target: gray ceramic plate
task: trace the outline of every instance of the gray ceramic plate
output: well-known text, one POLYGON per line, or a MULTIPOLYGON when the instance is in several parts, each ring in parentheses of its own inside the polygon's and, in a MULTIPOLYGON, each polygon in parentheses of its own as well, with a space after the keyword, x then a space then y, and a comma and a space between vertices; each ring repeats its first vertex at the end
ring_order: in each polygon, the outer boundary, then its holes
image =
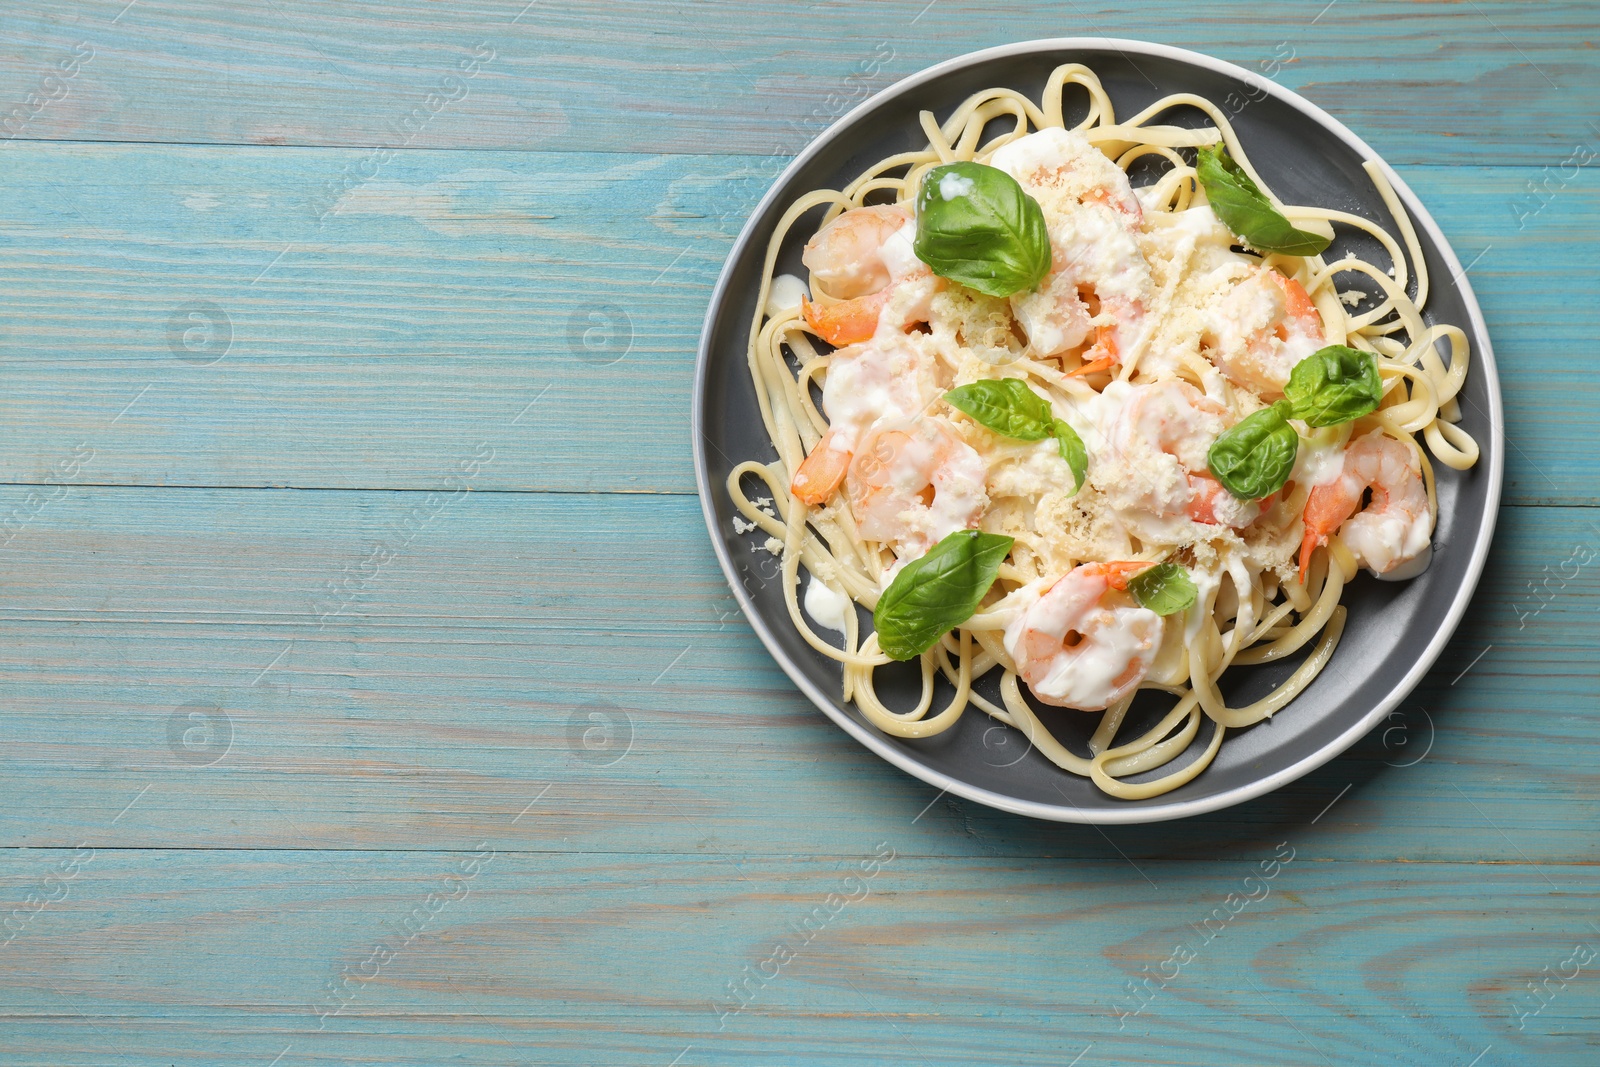
MULTIPOLYGON (((816 188, 836 188, 878 158, 925 145, 916 114, 926 108, 942 118, 970 93, 992 85, 1010 86, 1036 100, 1051 69, 1064 62, 1082 62, 1098 73, 1120 116, 1129 116, 1160 96, 1187 91, 1215 101, 1248 101, 1232 120, 1255 165, 1274 190, 1288 202, 1329 206, 1392 224, 1360 164, 1379 157, 1339 122, 1295 93, 1243 69, 1187 50, 1129 40, 1073 38, 1028 42, 974 53, 930 68, 877 94, 830 127, 787 168, 755 211, 729 256, 710 304, 699 352, 693 411, 696 474, 712 542, 733 590, 758 635, 801 690, 846 731, 888 761, 940 789, 1010 812, 1069 822, 1122 823, 1157 821, 1208 812, 1264 794, 1334 758, 1375 726, 1409 694, 1443 649, 1474 591, 1491 539, 1502 481, 1503 416, 1493 357, 1482 317, 1456 256, 1414 194, 1386 168, 1417 229, 1432 283, 1426 318, 1460 325, 1469 333, 1473 359, 1462 397, 1463 425, 1483 447, 1479 465, 1462 475, 1437 466, 1440 513, 1430 570, 1411 582, 1384 583, 1363 574, 1345 591, 1350 623, 1330 665, 1306 691, 1270 721, 1227 736, 1213 764, 1186 786, 1139 803, 1114 799, 1027 749, 1025 738, 973 708, 952 730, 928 740, 886 737, 839 700, 840 669, 793 633, 770 557, 758 545, 765 535, 736 534, 723 482, 736 461, 775 458, 761 424, 744 352, 764 253, 778 217, 797 196, 816 188)), ((1232 669, 1223 680, 1223 692, 1234 706, 1261 696, 1293 668, 1287 665, 1232 669)), ((1043 721, 1065 744, 1082 753, 1098 716, 1043 708, 1043 721)), ((917 682, 910 672, 879 685, 892 706, 909 706, 917 682)), ((799 236, 783 249, 779 269, 801 274, 799 236)), ((1342 234, 1334 249, 1353 249, 1383 263, 1382 251, 1342 234)), ((1177 111, 1165 122, 1206 125, 1202 113, 1177 111)), ((1130 727, 1161 706, 1153 699, 1130 712, 1130 727)), ((1207 721, 1192 752, 1210 735, 1207 721)), ((794 234, 811 232, 803 219, 794 234)))

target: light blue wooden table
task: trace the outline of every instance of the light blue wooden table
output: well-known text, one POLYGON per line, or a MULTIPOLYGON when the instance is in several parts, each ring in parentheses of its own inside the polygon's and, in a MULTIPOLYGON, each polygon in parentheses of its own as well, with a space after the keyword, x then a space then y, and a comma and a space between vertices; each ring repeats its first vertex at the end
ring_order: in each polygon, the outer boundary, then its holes
POLYGON ((1600 775, 1600 520, 1597 478, 1600 11, 1591 3, 1023 3, 683 4, 526 0, 7 0, 0 21, 0 834, 0 1063, 7 1065, 1051 1065, 1600 1064, 1600 775), (1266 799, 1188 823, 1106 830, 1025 822, 945 797, 861 751, 791 688, 737 613, 707 546, 691 478, 687 417, 694 344, 713 278, 743 219, 784 159, 869 90, 964 50, 1068 33, 1143 37, 1199 49, 1271 75, 1330 109, 1399 167, 1468 263, 1499 353, 1511 435, 1505 506, 1485 582, 1452 646, 1403 712, 1346 756, 1266 799))

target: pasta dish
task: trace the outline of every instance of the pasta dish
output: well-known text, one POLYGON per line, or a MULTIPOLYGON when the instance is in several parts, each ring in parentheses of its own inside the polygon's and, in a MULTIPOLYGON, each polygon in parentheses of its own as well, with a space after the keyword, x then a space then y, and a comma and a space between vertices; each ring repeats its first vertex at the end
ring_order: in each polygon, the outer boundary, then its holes
POLYGON ((945 732, 972 708, 1020 731, 1046 759, 1121 799, 1149 798, 1188 783, 1213 760, 1226 733, 1272 717, 1329 663, 1346 621, 1340 593, 1363 567, 1383 580, 1407 580, 1427 568, 1437 511, 1433 464, 1470 469, 1479 448, 1457 423, 1469 349, 1463 329, 1423 321, 1430 279, 1410 220, 1378 163, 1365 165, 1393 226, 1325 207, 1285 205, 1270 193, 1220 108, 1195 94, 1170 95, 1121 122, 1092 70, 1072 63, 1054 70, 1038 103, 1003 86, 973 94, 942 122, 923 111, 926 147, 879 160, 842 188, 804 194, 783 215, 769 244, 749 341, 749 368, 777 460, 737 464, 726 487, 741 514, 770 538, 792 623, 813 649, 842 664, 842 696, 881 732, 912 739, 945 732), (1298 666, 1266 696, 1240 707, 1226 704, 1218 682, 1228 669, 1298 657, 1298 666), (1086 754, 1068 749, 1040 721, 1039 704, 1099 715, 1086 754), (922 694, 914 707, 891 708, 879 695, 874 675, 895 661, 919 666, 922 694), (1149 728, 1123 729, 1139 692, 1156 691, 1168 710, 1149 728), (1380 261, 1329 252, 1337 227, 1381 245, 1380 261), (805 278, 777 272, 786 241, 804 239, 805 278), (1162 122, 1178 109, 1203 112, 1211 124, 1194 129, 1162 122), (1086 115, 1068 127, 1068 100, 1086 99, 1086 115))

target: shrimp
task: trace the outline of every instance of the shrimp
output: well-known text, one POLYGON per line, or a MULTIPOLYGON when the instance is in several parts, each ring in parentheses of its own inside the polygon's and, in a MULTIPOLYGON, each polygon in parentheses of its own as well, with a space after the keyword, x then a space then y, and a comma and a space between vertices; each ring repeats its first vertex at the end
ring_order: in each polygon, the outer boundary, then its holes
MULTIPOLYGON (((802 313, 809 327, 829 344, 848 345, 871 339, 893 297, 913 281, 933 282, 931 271, 915 257, 912 246, 916 228, 907 209, 897 206, 869 206, 848 210, 822 228, 805 247, 801 260, 810 270, 813 290, 828 299, 819 304, 802 297, 802 313)), ((902 323, 925 321, 934 284, 924 284, 911 291, 895 319, 902 323)))
POLYGON ((1035 354, 1045 358, 1077 353, 1083 364, 1070 372, 1074 377, 1107 369, 1119 362, 1120 353, 1132 342, 1132 334, 1143 322, 1143 304, 1132 301, 1109 299, 1102 302, 1094 283, 1082 280, 1082 273, 1070 263, 1049 276, 1041 291, 1013 295, 1010 299, 1013 313, 1035 354))
POLYGON ((1321 317, 1301 283, 1265 266, 1234 287, 1220 303, 1213 320, 1202 339, 1210 347, 1212 362, 1231 380, 1269 399, 1281 396, 1294 365, 1325 345, 1325 337, 1321 317))
MULTIPOLYGON (((1082 376, 1109 369, 1118 363, 1122 348, 1117 339, 1119 331, 1129 319, 1142 319, 1143 309, 1137 305, 1125 305, 1120 316, 1114 316, 1111 323, 1102 322, 1095 326, 1092 346, 1081 355, 1082 364, 1069 373, 1069 377, 1082 376)), ((1102 303, 1093 290, 1080 288, 1079 296, 1091 317, 1102 317, 1102 303)))
POLYGON ((1105 207, 1125 217, 1134 228, 1142 217, 1142 208, 1124 171, 1090 142, 1080 131, 1048 127, 1012 141, 996 150, 989 159, 989 164, 1011 175, 1039 201, 1048 218, 1051 210, 1088 202, 1105 207))
POLYGON ((1051 238, 1052 270, 1039 290, 1011 296, 1012 311, 1037 356, 1050 357, 1076 352, 1083 361, 1075 375, 1108 369, 1133 348, 1144 325, 1145 307, 1151 288, 1149 268, 1137 245, 1143 212, 1124 172, 1076 131, 1049 128, 1013 141, 995 152, 990 163, 1012 175, 1040 203, 1051 238))
POLYGON ((988 503, 985 461, 951 429, 931 419, 878 425, 863 439, 849 470, 848 487, 852 511, 862 538, 889 544, 902 559, 919 557, 950 532, 976 527, 988 503))
POLYGON ((794 473, 789 491, 800 501, 813 507, 830 499, 845 477, 858 439, 877 421, 906 419, 922 413, 943 392, 946 384, 939 362, 922 336, 891 334, 832 352, 823 388, 823 406, 830 420, 830 428, 794 473))
POLYGON ((791 481, 790 492, 797 499, 810 507, 825 503, 834 493, 845 478, 852 453, 839 447, 837 434, 830 428, 797 469, 791 481))
POLYGON ((1238 501, 1207 471, 1207 448, 1228 425, 1227 409, 1184 381, 1171 380, 1145 385, 1112 384, 1104 393, 1112 402, 1123 401, 1109 431, 1113 463, 1121 468, 1112 497, 1120 507, 1162 519, 1182 514, 1199 523, 1244 528, 1259 516, 1263 503, 1238 501))
POLYGON ((1023 603, 1005 630, 1004 641, 1020 675, 1037 698, 1051 705, 1087 711, 1102 710, 1131 693, 1149 672, 1161 646, 1164 620, 1153 611, 1140 606, 1124 591, 1129 572, 1147 568, 1148 563, 1093 563, 1077 566, 1056 580, 1041 579, 1025 592, 1023 603))
POLYGON ((1305 531, 1300 554, 1300 581, 1304 585, 1313 549, 1326 544, 1329 536, 1337 530, 1356 558, 1376 574, 1385 574, 1421 557, 1429 550, 1433 519, 1417 456, 1404 443, 1376 429, 1351 442, 1345 451, 1341 475, 1331 482, 1314 487, 1309 495, 1304 512, 1305 531), (1364 509, 1360 507, 1365 490, 1371 489, 1371 500, 1364 509))

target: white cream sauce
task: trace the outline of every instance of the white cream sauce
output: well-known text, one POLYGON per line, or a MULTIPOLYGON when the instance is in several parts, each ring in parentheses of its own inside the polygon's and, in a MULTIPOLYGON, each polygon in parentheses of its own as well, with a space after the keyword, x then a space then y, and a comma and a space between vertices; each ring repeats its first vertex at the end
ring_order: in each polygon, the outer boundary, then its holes
POLYGON ((1197 588, 1197 601, 1185 616, 1184 643, 1191 646, 1198 638, 1205 622, 1212 617, 1213 602, 1220 587, 1222 570, 1226 570, 1229 562, 1225 560, 1222 569, 1217 571, 1201 568, 1191 568, 1190 574, 1197 588))
POLYGON ((793 274, 781 274, 774 278, 769 288, 765 311, 768 317, 772 317, 799 308, 803 298, 809 298, 808 287, 803 280, 793 274))
POLYGON ((846 632, 847 613, 854 609, 852 603, 847 596, 832 589, 814 575, 809 575, 803 601, 806 613, 819 625, 828 630, 842 634, 846 632))
POLYGON ((975 187, 975 182, 971 179, 952 172, 942 176, 938 186, 938 190, 942 200, 946 202, 962 197, 970 196, 975 187))
POLYGON ((884 265, 888 270, 892 281, 898 281, 913 275, 926 272, 928 268, 915 256, 914 243, 916 236, 916 224, 913 220, 908 222, 898 230, 884 243, 879 254, 884 265))
POLYGON ((1384 572, 1370 571, 1377 579, 1385 581, 1403 581, 1419 576, 1429 568, 1433 551, 1431 542, 1425 541, 1414 557, 1384 572))
POLYGON ((857 440, 879 421, 905 419, 921 414, 943 391, 936 358, 929 352, 926 337, 881 334, 870 341, 835 353, 824 383, 823 398, 837 448, 854 452, 857 440))
POLYGON ((1340 477, 1343 469, 1343 457, 1348 435, 1347 429, 1331 427, 1302 437, 1295 464, 1289 479, 1300 485, 1317 486, 1331 483, 1340 477))

